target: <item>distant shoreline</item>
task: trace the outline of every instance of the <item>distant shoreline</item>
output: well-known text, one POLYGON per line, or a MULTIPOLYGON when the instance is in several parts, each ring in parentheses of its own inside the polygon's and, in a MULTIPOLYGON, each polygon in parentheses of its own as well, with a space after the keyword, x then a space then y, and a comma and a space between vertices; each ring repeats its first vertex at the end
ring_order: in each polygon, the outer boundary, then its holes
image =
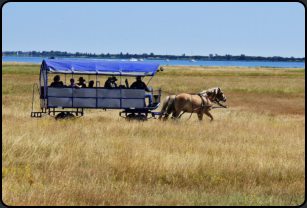
MULTIPOLYGON (((135 63, 140 63, 144 62, 151 63, 156 62, 154 63, 159 63, 160 66, 174 66, 197 67, 232 67, 263 68, 290 68, 305 69, 305 62, 297 62, 293 63, 289 62, 254 62, 232 61, 202 61, 190 62, 186 60, 175 60, 167 62, 163 60, 149 60, 130 62, 129 60, 125 60, 121 59, 122 60, 96 59, 92 60, 88 59, 78 58, 75 59, 71 58, 65 59, 63 60, 70 61, 112 61, 126 62, 135 63)), ((2 65, 23 65, 21 64, 30 65, 40 65, 43 60, 49 60, 44 58, 39 57, 39 58, 35 57, 29 58, 19 57, 21 58, 12 57, 10 58, 6 57, 2 59, 2 65)), ((59 59, 52 59, 56 61, 59 59)))
MULTIPOLYGON (((305 63, 305 61, 301 61, 295 60, 296 61, 273 60, 275 61, 267 60, 233 60, 217 59, 219 60, 211 59, 195 59, 193 60, 200 61, 224 61, 228 62, 232 61, 241 62, 290 62, 301 63, 305 63)), ((131 58, 114 58, 98 57, 80 56, 55 56, 55 60, 66 58, 72 59, 73 58, 78 58, 97 59, 115 59, 113 60, 120 59, 125 59, 129 60, 131 58)), ((4 57, 11 57, 30 58, 39 58, 47 59, 51 58, 47 56, 42 57, 38 56, 21 56, 12 55, 8 56, 1 56, 4 57)), ((174 59, 169 58, 170 61, 186 61, 190 60, 190 58, 174 59)), ((158 60, 162 61, 166 59, 162 58, 147 58, 147 60, 158 60)))
POLYGON ((225 55, 212 54, 212 53, 207 56, 205 55, 187 55, 184 53, 181 55, 160 54, 148 53, 135 54, 123 53, 121 52, 116 54, 104 53, 97 54, 95 53, 88 53, 78 52, 72 53, 64 51, 56 51, 52 50, 50 51, 2 51, 2 56, 34 57, 43 57, 50 58, 48 57, 65 58, 91 58, 100 59, 98 58, 107 59, 136 59, 140 60, 141 59, 146 60, 144 59, 151 60, 191 60, 192 62, 197 61, 247 61, 258 62, 256 61, 263 62, 305 62, 305 57, 300 57, 302 58, 292 56, 288 57, 274 56, 270 56, 266 57, 262 56, 249 56, 244 54, 236 55, 225 54, 225 55))

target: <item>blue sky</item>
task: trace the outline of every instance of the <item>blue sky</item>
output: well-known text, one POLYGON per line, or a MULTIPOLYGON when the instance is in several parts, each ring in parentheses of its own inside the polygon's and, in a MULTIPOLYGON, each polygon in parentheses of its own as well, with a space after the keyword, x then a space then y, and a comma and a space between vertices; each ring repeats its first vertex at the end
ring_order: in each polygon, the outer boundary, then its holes
POLYGON ((305 57, 305 9, 302 3, 294 2, 248 2, 238 3, 188 2, 173 3, 167 2, 135 3, 125 2, 92 2, 86 3, 78 2, 74 3, 64 2, 11 2, 3 5, 2 10, 2 51, 59 51, 91 53, 121 53, 138 54, 147 53, 177 55, 206 55, 213 54, 223 55, 227 54, 234 55, 260 56, 305 57))

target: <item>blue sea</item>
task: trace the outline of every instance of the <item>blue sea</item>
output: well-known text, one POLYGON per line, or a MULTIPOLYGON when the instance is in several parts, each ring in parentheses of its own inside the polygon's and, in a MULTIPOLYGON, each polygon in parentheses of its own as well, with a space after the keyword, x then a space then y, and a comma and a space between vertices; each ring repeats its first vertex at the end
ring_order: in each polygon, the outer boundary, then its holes
MULTIPOLYGON (((173 65, 196 66, 233 66, 256 67, 260 67, 258 66, 267 67, 272 67, 293 68, 305 68, 305 63, 303 62, 255 62, 233 61, 202 61, 190 62, 187 60, 171 60, 167 62, 163 60, 145 60, 141 62, 157 62, 161 65, 173 65)), ((44 59, 48 59, 47 57, 41 58, 43 57, 16 57, 2 56, 2 61, 4 62, 8 62, 31 63, 42 63, 43 58, 44 59)), ((117 61, 130 62, 129 59, 111 59, 79 58, 61 58, 61 60, 68 60, 91 61, 117 61)))

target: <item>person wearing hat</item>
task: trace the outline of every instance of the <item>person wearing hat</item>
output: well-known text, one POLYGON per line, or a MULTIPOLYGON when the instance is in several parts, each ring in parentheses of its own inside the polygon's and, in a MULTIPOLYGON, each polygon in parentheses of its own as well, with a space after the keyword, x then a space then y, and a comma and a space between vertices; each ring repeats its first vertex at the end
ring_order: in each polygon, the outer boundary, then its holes
POLYGON ((86 86, 87 85, 83 82, 87 81, 82 78, 84 77, 80 77, 79 80, 78 86, 79 85, 83 87, 81 88, 85 88, 86 86))
POLYGON ((117 78, 113 76, 111 78, 110 76, 106 82, 105 81, 105 86, 104 87, 109 89, 116 88, 117 88, 117 84, 114 82, 117 81, 117 78))
MULTIPOLYGON (((152 92, 152 90, 150 86, 149 89, 143 81, 142 83, 141 76, 137 76, 139 77, 136 77, 136 82, 133 83, 130 87, 130 89, 143 89, 148 92, 152 92)), ((149 99, 149 103, 148 107, 154 107, 154 105, 152 101, 152 94, 150 93, 146 93, 145 91, 145 98, 148 97, 149 99)))

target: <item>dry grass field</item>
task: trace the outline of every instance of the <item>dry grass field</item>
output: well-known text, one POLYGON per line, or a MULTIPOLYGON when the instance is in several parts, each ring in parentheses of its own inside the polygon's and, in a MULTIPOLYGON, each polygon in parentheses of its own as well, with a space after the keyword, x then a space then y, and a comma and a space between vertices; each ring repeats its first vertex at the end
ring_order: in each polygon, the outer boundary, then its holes
MULTIPOLYGON (((157 80, 163 91, 163 99, 170 93, 188 92, 195 93, 214 87, 220 87, 227 98, 228 109, 213 109, 212 113, 215 119, 212 123, 206 115, 202 122, 198 122, 196 113, 187 121, 189 114, 183 115, 180 121, 162 121, 150 119, 146 122, 133 121, 129 122, 119 116, 119 110, 85 110, 85 116, 74 120, 56 120, 49 115, 42 118, 30 118, 33 83, 38 83, 40 64, 2 63, 2 201, 7 205, 15 206, 100 205, 250 205, 299 206, 305 201, 305 69, 292 68, 236 67, 207 67, 163 66, 165 72, 159 72, 150 83, 153 88, 157 89, 157 80)), ((35 90, 34 111, 40 111, 38 94, 35 90)), ((132 77, 128 83, 134 82, 132 77)), ((150 80, 146 77, 145 84, 150 80)))

